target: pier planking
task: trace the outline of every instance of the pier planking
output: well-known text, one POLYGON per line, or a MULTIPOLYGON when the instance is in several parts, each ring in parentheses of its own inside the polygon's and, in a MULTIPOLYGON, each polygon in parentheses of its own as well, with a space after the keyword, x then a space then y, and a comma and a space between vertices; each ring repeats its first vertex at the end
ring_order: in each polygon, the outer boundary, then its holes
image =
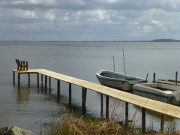
POLYGON ((104 86, 94 83, 90 82, 80 79, 69 76, 51 71, 46 69, 30 69, 27 71, 18 71, 14 69, 13 72, 14 74, 14 72, 22 74, 35 73, 40 74, 59 80, 66 82, 92 90, 98 92, 107 96, 110 96, 115 98, 132 104, 140 107, 154 111, 162 114, 172 116, 172 117, 180 119, 180 107, 175 106, 170 104, 168 104, 158 101, 143 97, 126 92, 118 90, 104 86))
POLYGON ((169 80, 159 79, 155 81, 158 83, 162 83, 171 85, 175 85, 180 86, 180 81, 175 82, 177 81, 175 80, 169 80))

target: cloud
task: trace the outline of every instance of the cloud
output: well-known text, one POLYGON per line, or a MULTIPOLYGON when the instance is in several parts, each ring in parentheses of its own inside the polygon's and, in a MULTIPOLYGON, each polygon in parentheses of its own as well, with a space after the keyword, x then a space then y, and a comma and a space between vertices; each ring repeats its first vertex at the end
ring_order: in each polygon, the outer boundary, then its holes
POLYGON ((150 25, 145 25, 143 28, 144 32, 151 32, 152 28, 150 25))
POLYGON ((109 17, 108 13, 104 10, 98 9, 96 10, 86 11, 82 14, 88 18, 87 20, 90 21, 96 21, 108 19, 109 17))
POLYGON ((48 11, 45 15, 45 19, 52 21, 56 18, 56 16, 52 11, 48 11))
MULTIPOLYGON (((180 19, 180 0, 174 0, 172 1, 168 0, 0 0, 0 25, 1 33, 6 33, 11 34, 11 39, 13 36, 13 31, 18 31, 16 34, 24 35, 24 31, 27 34, 32 32, 41 33, 44 29, 51 35, 45 34, 39 35, 42 39, 49 40, 54 39, 56 34, 62 34, 62 39, 57 38, 57 40, 99 40, 121 40, 140 40, 141 36, 144 40, 154 38, 155 33, 163 37, 170 36, 169 38, 179 38, 180 26, 179 27, 180 19), (84 39, 81 38, 83 35, 84 39)), ((0 34, 0 40, 3 40, 3 36, 8 40, 8 36, 4 36, 0 34)))

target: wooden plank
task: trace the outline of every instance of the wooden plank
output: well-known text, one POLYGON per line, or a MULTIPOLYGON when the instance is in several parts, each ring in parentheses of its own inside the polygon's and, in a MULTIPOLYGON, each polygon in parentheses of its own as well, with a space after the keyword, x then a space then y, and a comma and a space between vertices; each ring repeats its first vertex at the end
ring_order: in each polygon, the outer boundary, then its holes
POLYGON ((126 92, 118 90, 104 86, 94 83, 83 80, 65 75, 48 70, 44 69, 30 69, 27 71, 22 71, 12 70, 18 73, 26 73, 30 72, 35 73, 39 73, 44 75, 49 76, 55 79, 59 80, 83 87, 87 88, 88 89, 93 90, 95 91, 118 99, 135 105, 147 109, 167 115, 180 119, 180 107, 175 106, 170 104, 168 104, 158 101, 143 97, 126 92))
POLYGON ((155 81, 158 83, 162 83, 171 85, 175 85, 176 83, 176 85, 180 86, 180 81, 177 81, 177 85, 176 82, 176 80, 169 80, 159 79, 155 81))

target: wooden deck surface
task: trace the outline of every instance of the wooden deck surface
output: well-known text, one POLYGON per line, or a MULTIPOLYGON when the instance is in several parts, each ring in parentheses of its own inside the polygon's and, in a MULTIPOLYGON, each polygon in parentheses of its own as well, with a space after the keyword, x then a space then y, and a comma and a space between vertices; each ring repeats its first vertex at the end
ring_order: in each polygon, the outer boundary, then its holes
POLYGON ((14 72, 19 73, 37 73, 45 75, 53 78, 59 80, 63 81, 76 85, 98 92, 118 99, 135 105, 140 107, 144 108, 167 115, 180 119, 180 107, 168 104, 158 101, 136 95, 126 92, 118 90, 104 86, 94 83, 83 80, 69 76, 54 72, 49 70, 43 69, 30 69, 27 71, 21 71, 13 70, 14 72))
MULTIPOLYGON (((169 80, 159 79, 155 81, 158 83, 162 83, 171 85, 175 85, 176 84, 175 80, 169 80)), ((180 82, 178 81, 177 80, 177 85, 180 86, 180 82)))

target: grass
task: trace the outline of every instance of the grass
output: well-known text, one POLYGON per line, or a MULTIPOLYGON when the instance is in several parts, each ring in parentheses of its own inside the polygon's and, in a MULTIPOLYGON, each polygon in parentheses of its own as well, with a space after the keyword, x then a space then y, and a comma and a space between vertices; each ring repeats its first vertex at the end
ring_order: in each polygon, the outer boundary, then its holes
MULTIPOLYGON (((125 125, 126 124, 119 125, 119 124, 112 121, 107 120, 102 118, 98 118, 94 119, 87 117, 78 118, 74 118, 74 116, 66 115, 63 122, 55 125, 51 128, 50 135, 140 135, 142 134, 141 129, 134 128, 136 127, 129 124, 127 128, 125 125)), ((150 135, 180 135, 176 132, 160 133, 154 132, 148 132, 145 134, 150 135)))
MULTIPOLYGON (((118 135, 123 134, 121 135, 127 134, 127 130, 123 130, 126 128, 123 128, 117 123, 112 122, 114 121, 109 121, 105 119, 99 118, 95 119, 84 117, 83 117, 79 119, 75 119, 74 117, 66 116, 63 122, 56 125, 56 127, 52 130, 51 131, 50 135, 118 135)), ((138 129, 136 133, 135 130, 131 130, 131 131, 133 135, 141 133, 140 132, 138 129)))
MULTIPOLYGON (((61 118, 61 119, 54 118, 50 124, 49 125, 48 124, 49 128, 45 127, 46 131, 44 132, 47 132, 42 134, 45 135, 140 135, 142 134, 141 130, 142 132, 141 128, 137 128, 137 124, 139 120, 135 120, 136 115, 137 111, 136 110, 133 116, 133 122, 129 122, 128 125, 124 125, 126 124, 122 122, 118 122, 114 119, 109 119, 109 120, 102 118, 92 118, 83 116, 81 117, 72 112, 68 111, 65 108, 65 111, 61 111, 60 114, 64 114, 61 118)), ((179 135, 180 133, 180 132, 172 131, 168 131, 167 133, 153 132, 152 130, 147 132, 146 131, 146 135, 179 135)), ((118 102, 114 104, 114 109, 112 106, 111 111, 111 118, 114 118, 115 113, 119 105, 120 105, 119 102, 118 102)))

